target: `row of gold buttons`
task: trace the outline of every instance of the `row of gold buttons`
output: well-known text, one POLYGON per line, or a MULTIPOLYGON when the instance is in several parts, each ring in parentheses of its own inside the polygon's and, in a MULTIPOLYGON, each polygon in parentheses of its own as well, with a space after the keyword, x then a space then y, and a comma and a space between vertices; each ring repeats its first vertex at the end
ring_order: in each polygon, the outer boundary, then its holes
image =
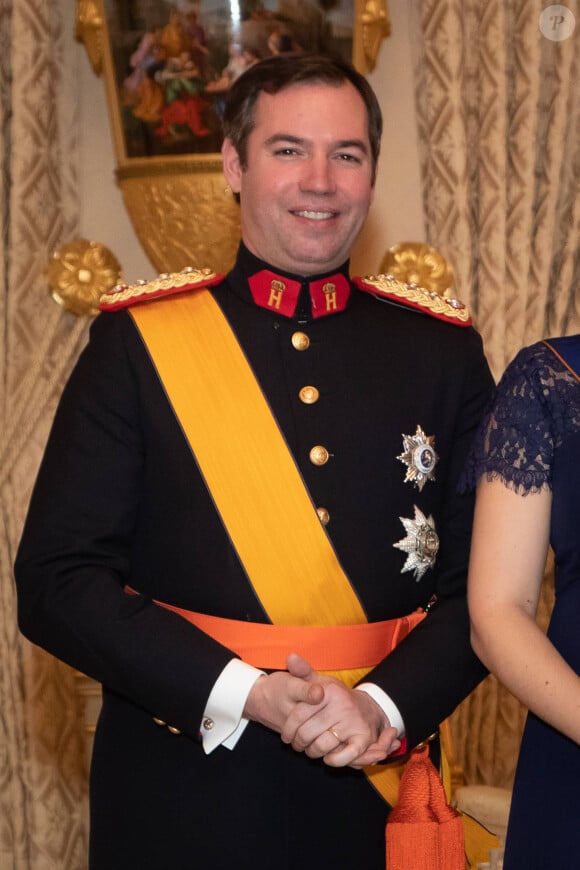
MULTIPOLYGON (((311 449, 309 456, 310 460, 314 465, 321 466, 326 464, 330 457, 329 451, 323 446, 317 445, 311 449)), ((299 392, 299 398, 305 404, 314 404, 320 399, 320 391, 314 386, 309 385, 303 387, 299 392)), ((292 335, 291 342, 295 350, 300 351, 304 351, 308 349, 310 345, 310 340, 307 334, 298 330, 292 335)), ((323 507, 318 507, 317 513, 322 524, 327 525, 330 520, 330 515, 328 510, 323 507)))

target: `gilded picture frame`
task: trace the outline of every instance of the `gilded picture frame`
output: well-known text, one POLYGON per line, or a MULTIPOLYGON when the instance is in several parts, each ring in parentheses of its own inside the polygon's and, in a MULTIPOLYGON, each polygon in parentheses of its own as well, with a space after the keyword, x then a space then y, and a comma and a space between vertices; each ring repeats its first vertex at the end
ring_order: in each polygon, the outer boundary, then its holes
POLYGON ((239 237, 238 209, 225 185, 221 169, 221 109, 229 84, 246 66, 266 56, 287 51, 315 50, 349 57, 363 73, 374 67, 382 39, 390 32, 386 0, 77 0, 77 36, 85 45, 94 70, 104 77, 117 165, 117 179, 139 240, 152 263, 160 271, 175 271, 190 265, 224 271, 233 261, 239 237))

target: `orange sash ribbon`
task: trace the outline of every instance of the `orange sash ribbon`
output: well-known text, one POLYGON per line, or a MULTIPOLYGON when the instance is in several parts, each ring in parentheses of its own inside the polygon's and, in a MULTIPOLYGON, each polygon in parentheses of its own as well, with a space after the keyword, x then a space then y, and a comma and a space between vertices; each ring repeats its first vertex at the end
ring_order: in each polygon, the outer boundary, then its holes
MULTIPOLYGON (((400 618, 371 623, 334 626, 297 626, 264 624, 224 618, 197 612, 154 600, 154 603, 176 613, 255 667, 269 670, 286 669, 286 657, 290 651, 299 653, 318 671, 336 671, 372 668, 389 654, 425 616, 425 612, 421 610, 400 618)), ((133 589, 124 587, 127 594, 137 594, 133 589)))

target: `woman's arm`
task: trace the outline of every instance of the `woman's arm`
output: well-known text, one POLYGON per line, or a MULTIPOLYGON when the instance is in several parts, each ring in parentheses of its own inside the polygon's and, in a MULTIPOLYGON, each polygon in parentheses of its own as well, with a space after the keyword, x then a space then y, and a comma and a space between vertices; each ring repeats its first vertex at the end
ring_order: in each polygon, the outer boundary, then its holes
POLYGON ((489 481, 483 478, 478 486, 469 573, 468 600, 471 619, 471 637, 474 651, 504 685, 537 715, 575 741, 580 744, 580 678, 567 664, 534 621, 545 565, 548 544, 552 494, 548 488, 522 496, 509 489, 499 480, 489 481))

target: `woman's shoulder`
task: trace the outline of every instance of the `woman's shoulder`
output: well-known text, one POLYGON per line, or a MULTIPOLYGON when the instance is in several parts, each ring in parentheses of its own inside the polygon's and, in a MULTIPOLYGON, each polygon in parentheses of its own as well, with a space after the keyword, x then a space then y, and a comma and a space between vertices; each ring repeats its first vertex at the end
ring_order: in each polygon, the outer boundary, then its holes
POLYGON ((580 334, 574 335, 547 339, 542 343, 564 367, 580 382, 580 334))
POLYGON ((580 334, 546 339, 534 343, 520 350, 506 369, 498 386, 498 395, 513 393, 516 398, 519 394, 517 388, 518 383, 524 392, 536 393, 538 398, 542 395, 547 396, 551 391, 560 392, 562 388, 566 390, 566 382, 579 377, 580 365, 580 334), (566 372, 572 377, 567 379, 566 372))
POLYGON ((567 354, 573 355, 580 353, 580 333, 568 336, 561 336, 546 338, 522 348, 515 356, 508 368, 514 367, 521 369, 529 368, 534 369, 541 365, 554 363, 554 358, 564 361, 567 354))
POLYGON ((509 486, 522 493, 540 490, 551 482, 551 469, 554 451, 568 434, 577 432, 580 427, 580 380, 567 361, 573 348, 580 352, 580 336, 570 336, 563 345, 556 339, 539 341, 520 350, 505 370, 477 436, 461 484, 462 488, 471 488, 483 474, 490 478, 499 477, 509 486))

